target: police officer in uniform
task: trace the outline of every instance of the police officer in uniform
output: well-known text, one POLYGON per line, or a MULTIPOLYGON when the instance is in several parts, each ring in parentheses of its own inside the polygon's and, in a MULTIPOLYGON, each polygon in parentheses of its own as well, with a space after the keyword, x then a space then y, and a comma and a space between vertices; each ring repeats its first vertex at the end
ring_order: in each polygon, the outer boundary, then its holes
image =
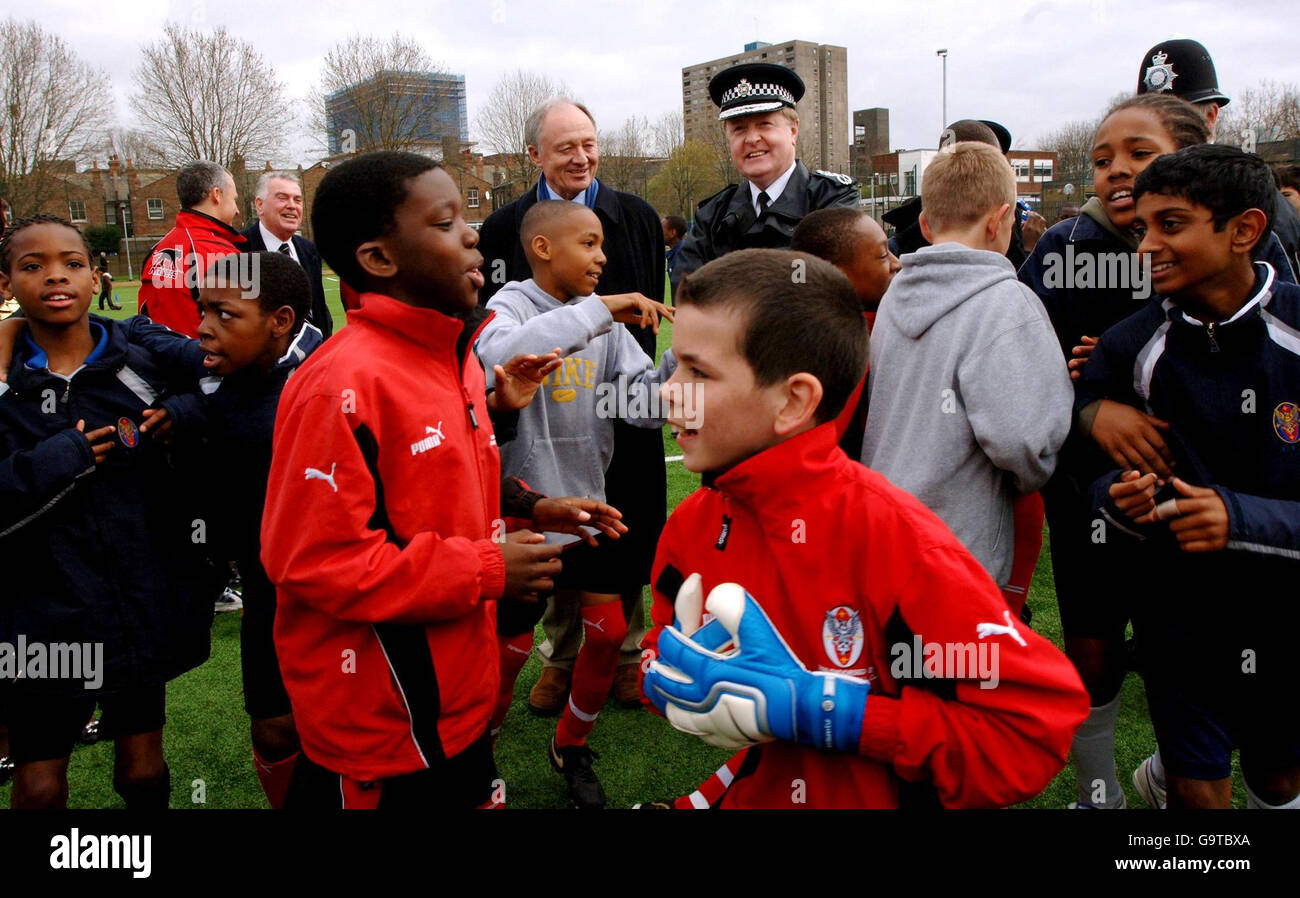
POLYGON ((795 106, 806 90, 797 73, 783 66, 768 63, 740 64, 719 73, 709 83, 709 95, 718 107, 734 164, 745 180, 729 186, 699 203, 692 228, 682 243, 671 275, 674 292, 682 276, 731 251, 746 248, 788 248, 795 226, 811 211, 837 205, 857 207, 861 195, 855 181, 846 175, 820 171, 811 172, 795 158, 799 122, 795 106))
MULTIPOLYGON (((1203 113, 1210 131, 1210 141, 1214 142, 1221 108, 1231 101, 1219 89, 1216 70, 1208 50, 1197 41, 1188 39, 1172 39, 1160 43, 1148 49, 1139 68, 1137 93, 1169 92, 1197 106, 1203 113)), ((1300 267, 1300 217, 1279 193, 1271 223, 1272 229, 1292 269, 1300 267)), ((1265 259, 1276 264, 1281 261, 1265 255, 1265 259)))

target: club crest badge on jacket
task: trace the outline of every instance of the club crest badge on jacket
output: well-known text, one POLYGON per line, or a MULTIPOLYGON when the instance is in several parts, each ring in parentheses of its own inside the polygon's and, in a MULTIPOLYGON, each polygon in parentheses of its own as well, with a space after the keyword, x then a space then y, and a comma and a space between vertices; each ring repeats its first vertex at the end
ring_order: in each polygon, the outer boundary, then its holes
POLYGON ((826 612, 822 635, 824 647, 829 658, 836 667, 844 669, 853 665, 861 655, 864 639, 860 613, 846 606, 838 606, 826 612))

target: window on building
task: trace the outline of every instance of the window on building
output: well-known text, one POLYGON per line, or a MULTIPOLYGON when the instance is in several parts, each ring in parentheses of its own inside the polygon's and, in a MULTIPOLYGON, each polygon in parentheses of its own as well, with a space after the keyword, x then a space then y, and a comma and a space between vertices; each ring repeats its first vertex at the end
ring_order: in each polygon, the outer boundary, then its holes
POLYGON ((86 222, 86 215, 85 202, 82 200, 69 200, 69 217, 72 222, 86 222))
POLYGON ((1053 176, 1053 164, 1051 160, 1034 160, 1033 165, 1033 173, 1036 180, 1050 180, 1053 176))
POLYGON ((147 201, 148 219, 152 221, 161 220, 164 218, 164 213, 163 200, 159 198, 149 198, 147 201))
POLYGON ((479 189, 471 187, 467 191, 467 208, 479 208, 479 189))
POLYGON ((1028 160, 1018 160, 1012 160, 1013 169, 1015 173, 1017 181, 1028 181, 1030 174, 1030 164, 1028 160))
POLYGON ((904 193, 910 196, 916 194, 916 177, 915 172, 910 171, 905 173, 904 189, 904 193))

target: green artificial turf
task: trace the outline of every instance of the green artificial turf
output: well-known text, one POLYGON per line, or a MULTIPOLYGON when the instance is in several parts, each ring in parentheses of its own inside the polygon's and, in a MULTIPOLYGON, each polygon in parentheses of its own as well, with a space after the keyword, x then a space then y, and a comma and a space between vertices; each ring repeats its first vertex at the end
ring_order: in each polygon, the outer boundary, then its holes
MULTIPOLYGON (((253 771, 247 721, 242 704, 239 657, 239 614, 218 615, 213 627, 211 659, 204 665, 172 682, 168 689, 168 722, 164 732, 165 749, 172 775, 172 807, 263 808, 267 806, 253 771)), ((602 713, 589 743, 599 755, 595 768, 607 791, 610 807, 628 807, 639 801, 668 798, 691 792, 730 755, 674 730, 663 720, 643 710, 626 710, 610 701, 602 713)), ((525 666, 516 684, 515 700, 496 748, 497 763, 506 785, 507 805, 514 808, 566 808, 563 779, 550 768, 545 755, 557 719, 536 717, 527 710, 526 697, 541 668, 535 656, 525 666)), ((1116 738, 1117 770, 1130 807, 1146 807, 1131 786, 1130 773, 1155 747, 1140 679, 1131 673, 1125 681, 1116 738)), ((121 801, 112 790, 112 746, 103 744, 76 749, 70 768, 70 806, 76 808, 122 807, 121 801)), ((1028 600, 1035 630, 1061 646, 1061 634, 1046 537, 1028 600)), ((1063 808, 1075 798, 1073 766, 1067 766, 1044 792, 1023 807, 1063 808)), ((699 476, 686 471, 679 462, 668 462, 669 509, 699 486, 699 476)), ((336 281, 327 273, 326 290, 337 328, 345 324, 336 281)), ((120 318, 135 313, 135 286, 121 285, 116 291, 126 308, 110 315, 120 318)), ((1239 770, 1234 762, 1234 807, 1245 806, 1239 770)), ((665 324, 659 336, 660 353, 671 344, 671 325, 665 324)), ((679 455, 678 447, 665 430, 665 457, 679 455)), ((8 807, 10 787, 0 787, 0 807, 8 807)))

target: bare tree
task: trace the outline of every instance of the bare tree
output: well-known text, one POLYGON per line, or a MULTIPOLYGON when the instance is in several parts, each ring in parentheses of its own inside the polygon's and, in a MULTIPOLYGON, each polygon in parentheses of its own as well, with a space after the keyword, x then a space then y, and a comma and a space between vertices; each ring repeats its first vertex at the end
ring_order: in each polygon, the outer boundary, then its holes
POLYGON ((599 176, 602 182, 615 189, 644 196, 650 175, 649 147, 653 141, 650 125, 646 118, 633 116, 625 120, 621 127, 613 132, 601 132, 598 136, 600 154, 599 176))
POLYGON ((520 184, 531 180, 535 170, 528 159, 524 134, 526 119, 547 98, 570 94, 567 85, 543 74, 516 69, 503 76, 494 86, 475 123, 477 133, 486 148, 504 157, 502 167, 506 173, 506 184, 520 184))
POLYGON ((1096 132, 1101 121, 1074 120, 1040 137, 1037 147, 1057 154, 1056 179, 1073 182, 1080 191, 1081 198, 1092 181, 1092 150, 1096 132))
POLYGON ((104 141, 103 155, 107 157, 115 155, 125 164, 129 161, 134 168, 161 168, 166 166, 166 155, 149 132, 138 129, 112 128, 107 134, 104 141))
POLYGON ((1255 87, 1244 91, 1223 111, 1216 130, 1217 142, 1234 146, 1243 146, 1249 131, 1256 142, 1286 140, 1300 137, 1300 89, 1294 84, 1263 80, 1255 87))
POLYGON ((231 37, 222 27, 211 31, 185 29, 170 22, 159 41, 144 46, 141 63, 135 73, 136 90, 129 102, 145 131, 162 152, 169 165, 178 165, 201 158, 229 166, 236 157, 260 163, 271 159, 279 152, 290 112, 273 68, 249 43, 231 37))
POLYGON ((107 75, 82 62, 57 33, 47 32, 35 21, 19 22, 11 18, 0 25, 0 102, 4 103, 0 137, 0 193, 5 193, 15 216, 32 214, 57 193, 54 163, 88 159, 113 115, 107 75))
POLYGON ((313 135, 324 138, 328 151, 408 150, 420 144, 436 144, 447 135, 435 116, 455 102, 445 86, 436 88, 434 96, 430 96, 429 74, 445 74, 445 67, 435 62, 415 40, 396 33, 386 41, 375 37, 355 35, 335 45, 324 57, 320 80, 310 93, 311 125, 313 135), (353 130, 353 141, 344 141, 344 130, 353 130))
POLYGON ((655 155, 662 158, 668 158, 674 150, 684 142, 684 134, 683 117, 681 111, 671 111, 661 116, 651 127, 652 137, 652 145, 655 155))

